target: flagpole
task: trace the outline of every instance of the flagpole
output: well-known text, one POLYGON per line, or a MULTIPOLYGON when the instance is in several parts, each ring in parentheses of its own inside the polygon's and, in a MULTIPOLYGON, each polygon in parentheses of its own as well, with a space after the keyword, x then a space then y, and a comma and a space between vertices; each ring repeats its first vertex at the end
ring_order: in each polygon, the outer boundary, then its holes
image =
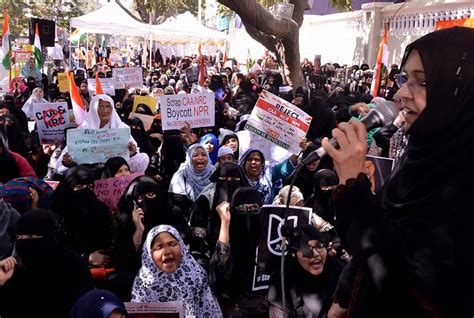
POLYGON ((72 32, 72 28, 70 24, 69 27, 69 39, 68 37, 69 45, 69 69, 71 69, 71 65, 72 51, 71 39, 70 39, 72 32))

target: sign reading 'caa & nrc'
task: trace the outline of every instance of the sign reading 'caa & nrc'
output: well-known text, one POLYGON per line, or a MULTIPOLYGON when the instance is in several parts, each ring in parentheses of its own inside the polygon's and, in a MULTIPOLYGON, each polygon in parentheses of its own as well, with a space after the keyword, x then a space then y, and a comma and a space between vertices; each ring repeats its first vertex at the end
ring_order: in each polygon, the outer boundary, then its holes
POLYGON ((187 94, 165 95, 160 97, 160 101, 162 124, 163 130, 171 130, 180 129, 186 125, 186 122, 189 122, 192 128, 207 127, 211 127, 215 125, 215 110, 214 93, 203 92, 205 93, 187 94))

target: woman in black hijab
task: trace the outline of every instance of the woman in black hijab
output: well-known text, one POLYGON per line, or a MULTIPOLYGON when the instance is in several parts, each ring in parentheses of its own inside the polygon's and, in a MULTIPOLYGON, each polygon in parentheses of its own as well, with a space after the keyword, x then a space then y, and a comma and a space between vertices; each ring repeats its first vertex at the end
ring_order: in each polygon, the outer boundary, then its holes
POLYGON ((105 162, 101 178, 104 179, 124 176, 129 175, 130 175, 130 168, 126 160, 122 157, 111 157, 105 162))
POLYGON ((126 120, 125 123, 130 127, 132 136, 137 143, 137 145, 140 150, 140 152, 145 153, 150 157, 154 154, 156 150, 153 145, 149 137, 146 133, 142 120, 136 117, 133 117, 126 120))
POLYGON ((474 288, 473 280, 474 250, 472 225, 474 220, 472 195, 474 174, 474 74, 474 29, 456 27, 430 33, 408 45, 403 59, 397 95, 404 114, 409 139, 405 155, 374 201, 364 167, 367 148, 365 127, 356 121, 341 125, 333 134, 341 147, 338 151, 325 140, 323 145, 333 159, 341 184, 336 191, 335 205, 337 217, 336 228, 343 242, 353 256, 352 267, 356 269, 356 277, 351 279, 358 282, 351 294, 358 297, 346 297, 341 293, 336 295, 337 306, 333 305, 335 311, 352 311, 352 317, 401 317, 407 314, 414 317, 472 317, 474 288))
POLYGON ((203 189, 201 193, 193 204, 190 219, 190 224, 192 232, 191 249, 195 257, 200 259, 205 266, 207 262, 205 255, 212 255, 216 246, 221 224, 219 216, 216 212, 216 207, 223 202, 231 202, 233 195, 238 188, 244 186, 248 186, 248 182, 242 169, 237 163, 229 162, 218 167, 209 178, 212 183, 203 189))
POLYGON ((271 277, 268 298, 270 305, 270 317, 312 317, 325 318, 332 302, 332 298, 340 274, 345 264, 329 255, 329 250, 330 237, 327 233, 318 231, 313 225, 305 224, 294 229, 289 237, 289 252, 285 258, 285 280, 286 306, 283 307, 280 269, 276 270, 271 277))
MULTIPOLYGON (((26 212, 21 216, 16 225, 16 239, 14 247, 13 261, 17 265, 12 269, 13 275, 0 289, 0 297, 2 305, 0 307, 0 315, 5 318, 12 317, 68 317, 69 312, 77 298, 94 288, 92 277, 87 265, 78 254, 64 248, 56 236, 57 222, 53 214, 49 211, 38 209, 34 209, 26 212), (22 306, 18 303, 20 299, 22 306)), ((6 273, 4 265, 8 259, 1 261, 2 273, 6 273)))
POLYGON ((141 259, 140 253, 142 244, 145 240, 149 230, 158 225, 167 224, 174 226, 184 238, 188 231, 188 226, 184 218, 174 211, 173 208, 167 205, 167 194, 157 182, 152 177, 144 175, 138 177, 133 180, 124 191, 118 203, 118 207, 121 212, 119 218, 120 226, 119 241, 129 250, 133 242, 137 256, 138 266, 141 259))

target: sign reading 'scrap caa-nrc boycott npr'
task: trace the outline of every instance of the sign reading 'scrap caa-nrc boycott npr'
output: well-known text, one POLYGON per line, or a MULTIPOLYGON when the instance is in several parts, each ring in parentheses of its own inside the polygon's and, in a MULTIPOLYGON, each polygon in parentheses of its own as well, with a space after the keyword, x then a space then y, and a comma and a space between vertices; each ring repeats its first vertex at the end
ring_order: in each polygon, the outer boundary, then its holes
POLYGON ((71 129, 67 131, 67 142, 68 152, 77 164, 88 163, 86 164, 99 163, 103 163, 112 157, 122 157, 127 161, 129 158, 129 152, 128 145, 130 138, 130 128, 122 128, 118 129, 71 129))
POLYGON ((261 94, 246 124, 245 129, 270 141, 294 154, 299 154, 301 149, 299 145, 303 137, 305 137, 312 119, 312 117, 307 114, 296 106, 275 95, 264 90, 261 94))
POLYGON ((190 123, 192 128, 215 126, 215 114, 214 93, 207 93, 188 94, 166 95, 160 97, 160 104, 163 130, 169 130, 180 129, 185 126, 186 121, 190 123))

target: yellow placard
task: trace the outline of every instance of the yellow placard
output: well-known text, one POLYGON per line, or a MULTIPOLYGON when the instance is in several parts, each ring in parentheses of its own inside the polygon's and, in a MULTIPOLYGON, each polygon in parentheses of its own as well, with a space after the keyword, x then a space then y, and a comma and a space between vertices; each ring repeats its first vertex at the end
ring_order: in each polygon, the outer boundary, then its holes
POLYGON ((147 96, 135 96, 134 98, 134 102, 132 111, 136 113, 136 109, 139 104, 144 104, 148 106, 151 110, 154 115, 156 112, 156 99, 155 97, 147 96))
POLYGON ((57 73, 58 79, 58 84, 60 93, 61 92, 69 92, 69 84, 67 76, 68 75, 64 72, 59 72, 57 73))

